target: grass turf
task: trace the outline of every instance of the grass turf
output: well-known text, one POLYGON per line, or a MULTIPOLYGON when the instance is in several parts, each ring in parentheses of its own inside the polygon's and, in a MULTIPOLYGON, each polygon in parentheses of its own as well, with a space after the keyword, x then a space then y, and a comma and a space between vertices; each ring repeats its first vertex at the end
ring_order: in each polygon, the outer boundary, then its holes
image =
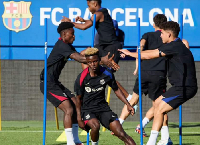
MULTIPOLYGON (((41 121, 2 121, 2 131, 0 131, 0 145, 41 145, 43 140, 43 122, 41 121)), ((182 139, 183 137, 182 145, 199 145, 200 139, 200 123, 196 122, 198 123, 183 123, 183 134, 182 139)), ((62 122, 58 122, 60 123, 60 129, 58 130, 57 131, 55 121, 47 121, 46 131, 46 145, 66 145, 66 142, 56 142, 56 140, 61 134, 64 130, 63 127, 62 122)), ((111 135, 110 131, 106 130, 105 132, 100 131, 100 135, 99 144, 102 145, 123 145, 123 142, 121 141, 116 137, 111 135)), ((123 127, 127 133, 128 134, 135 140, 136 144, 140 145, 140 135, 134 132, 134 130, 138 122, 124 122, 123 127)), ((170 122, 169 125, 170 136, 174 144, 175 145, 179 145, 179 128, 178 123, 174 123, 170 122)), ((145 130, 148 135, 150 134, 151 127, 152 123, 148 124, 145 130)), ((79 136, 81 141, 86 145, 86 136, 79 136)), ((144 143, 146 143, 148 139, 148 137, 144 139, 144 143)), ((82 130, 80 128, 79 132, 80 134, 82 130)), ((161 139, 159 135, 158 140, 161 139)))

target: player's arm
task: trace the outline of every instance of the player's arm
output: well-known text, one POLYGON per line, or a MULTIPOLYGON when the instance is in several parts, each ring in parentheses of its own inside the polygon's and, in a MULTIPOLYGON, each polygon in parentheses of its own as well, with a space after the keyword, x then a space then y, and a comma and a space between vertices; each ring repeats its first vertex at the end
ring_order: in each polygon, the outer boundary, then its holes
POLYGON ((76 105, 77 118, 78 124, 81 129, 86 130, 85 127, 85 125, 81 117, 81 104, 82 106, 81 101, 84 93, 83 88, 84 87, 80 85, 80 78, 81 76, 79 75, 76 80, 74 86, 74 91, 75 91, 77 95, 76 98, 76 102, 75 107, 76 105))
POLYGON ((127 110, 130 111, 131 111, 132 116, 134 113, 134 109, 133 108, 129 103, 121 90, 119 89, 115 79, 115 77, 113 73, 111 73, 112 76, 110 82, 109 80, 108 85, 112 88, 116 95, 123 103, 127 105, 127 110))
POLYGON ((81 100, 82 96, 80 95, 79 95, 75 98, 77 98, 76 108, 77 114, 77 120, 79 121, 83 120, 81 118, 81 100))
MULTIPOLYGON (((70 22, 72 21, 68 18, 64 16, 63 15, 63 19, 60 21, 63 22, 69 22, 73 23, 75 28, 83 30, 85 30, 89 28, 93 25, 93 20, 94 16, 93 14, 90 20, 85 20, 79 16, 77 16, 75 20, 76 22, 70 22), (85 23, 75 23, 78 21, 83 22, 85 23)), ((99 12, 94 13, 96 14, 96 22, 100 20, 101 18, 101 13, 99 12)))
POLYGON ((126 98, 120 89, 118 87, 118 89, 114 91, 116 95, 123 103, 127 105, 127 108, 129 112, 131 112, 132 115, 134 115, 134 113, 135 113, 133 108, 127 100, 126 98))
POLYGON ((182 39, 182 41, 189 50, 190 48, 189 47, 189 43, 186 39, 182 39))
MULTIPOLYGON (((146 41, 147 40, 143 39, 140 41, 140 51, 143 51, 146 41)), ((137 75, 138 69, 138 59, 136 57, 136 66, 135 70, 133 74, 136 75, 137 75)), ((138 49, 137 47, 137 51, 138 53, 138 49)))
POLYGON ((113 53, 112 57, 108 58, 108 57, 110 53, 109 51, 108 54, 106 56, 102 57, 101 58, 101 63, 104 64, 110 68, 113 68, 115 70, 119 70, 120 66, 113 60, 114 56, 114 55, 113 53))
POLYGON ((81 63, 86 63, 86 59, 85 56, 82 55, 76 52, 73 53, 69 56, 70 58, 75 60, 81 63))
MULTIPOLYGON (((159 58, 157 57, 165 56, 165 54, 157 49, 153 50, 149 50, 143 51, 141 53, 141 59, 150 59, 159 58)), ((121 57, 124 58, 126 56, 135 57, 133 58, 138 58, 138 53, 136 52, 131 52, 126 49, 122 49, 124 50, 117 50, 121 52, 122 52, 121 57)))
POLYGON ((76 100, 77 98, 76 105, 77 119, 79 127, 82 129, 88 131, 85 129, 85 125, 84 122, 81 117, 81 101, 82 95, 77 95, 76 100))

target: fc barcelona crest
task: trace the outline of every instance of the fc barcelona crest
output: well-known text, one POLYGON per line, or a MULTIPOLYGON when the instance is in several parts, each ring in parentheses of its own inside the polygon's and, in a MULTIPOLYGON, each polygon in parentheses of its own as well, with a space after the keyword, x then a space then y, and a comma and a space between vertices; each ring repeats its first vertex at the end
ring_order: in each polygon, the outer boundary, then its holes
POLYGON ((3 2, 4 6, 4 14, 2 15, 4 26, 8 29, 17 32, 22 31, 26 29, 30 26, 32 20, 32 16, 30 12, 30 8, 31 2, 26 2, 22 1, 18 2, 10 1, 8 2, 3 2))

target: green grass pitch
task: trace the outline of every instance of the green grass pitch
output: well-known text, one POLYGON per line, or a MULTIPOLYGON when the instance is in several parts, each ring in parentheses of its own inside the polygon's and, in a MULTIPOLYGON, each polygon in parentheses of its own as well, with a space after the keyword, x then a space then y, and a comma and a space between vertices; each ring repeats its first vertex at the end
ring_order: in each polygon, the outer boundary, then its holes
MULTIPOLYGON (((2 131, 0 131, 0 145, 42 145, 43 135, 43 122, 41 121, 3 121, 2 124, 2 131)), ((200 123, 198 122, 196 123, 183 123, 183 137, 182 135, 183 140, 183 144, 181 145, 200 145, 200 123)), ((56 140, 61 134, 64 130, 63 127, 62 122, 58 122, 60 123, 60 129, 58 130, 56 129, 56 125, 55 121, 47 121, 46 132, 46 145, 66 145, 66 142, 57 142, 56 140)), ((123 142, 121 141, 116 137, 111 135, 110 131, 106 130, 105 132, 100 131, 100 135, 99 144, 102 145, 123 145, 123 142)), ((123 126, 123 127, 128 134, 135 140, 137 145, 140 145, 140 135, 134 132, 134 130, 138 122, 125 122, 123 126)), ((170 136, 174 144, 175 145, 179 145, 179 132, 178 123, 174 123, 170 122, 169 125, 170 136)), ((150 134, 151 127, 152 123, 148 124, 145 130, 148 135, 150 134)), ((86 136, 80 136, 80 140, 86 145, 86 136)), ((144 138, 144 143, 146 143, 148 139, 149 138, 144 138)), ((80 128, 79 132, 80 134, 82 130, 80 128)), ((158 140, 161 139, 159 135, 158 140)))

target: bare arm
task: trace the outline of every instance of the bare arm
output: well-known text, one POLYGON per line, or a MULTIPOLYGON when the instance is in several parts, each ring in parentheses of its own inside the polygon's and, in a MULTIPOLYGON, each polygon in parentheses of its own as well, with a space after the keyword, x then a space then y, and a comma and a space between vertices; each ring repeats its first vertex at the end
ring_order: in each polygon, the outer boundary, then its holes
POLYGON ((77 118, 78 122, 80 120, 82 120, 81 117, 81 97, 83 96, 79 95, 76 97, 77 102, 76 100, 76 108, 77 114, 77 118))
POLYGON ((190 49, 189 46, 189 44, 187 40, 186 39, 182 39, 182 41, 188 49, 190 49))
POLYGON ((134 113, 134 109, 133 108, 127 100, 126 98, 120 89, 118 87, 118 89, 114 91, 116 95, 123 103, 127 105, 127 108, 130 113, 131 111, 132 116, 134 113))
MULTIPOLYGON (((147 40, 143 39, 140 41, 140 51, 143 51, 146 41, 147 40)), ((138 59, 136 57, 136 66, 135 70, 133 74, 136 75, 137 75, 138 69, 138 59)), ((137 47, 137 51, 138 53, 138 49, 137 47)))
POLYGON ((78 95, 76 99, 77 100, 75 105, 76 105, 77 118, 78 124, 80 128, 87 131, 85 127, 84 121, 82 120, 81 115, 81 100, 82 96, 80 95, 78 95))
MULTIPOLYGON (((157 49, 153 50, 149 50, 143 51, 141 53, 141 59, 151 59, 160 57, 159 54, 159 50, 157 49)), ((122 56, 122 57, 126 57, 123 55, 127 55, 135 58, 138 58, 138 53, 136 52, 131 52, 125 49, 121 49, 123 50, 117 50, 123 53, 122 56)), ((165 56, 166 55, 162 52, 161 51, 161 56, 165 56)))
MULTIPOLYGON (((75 21, 78 22, 76 21, 85 22, 83 24, 72 22, 71 21, 70 19, 64 16, 63 15, 63 20, 62 18, 61 22, 70 22, 74 24, 74 27, 78 29, 85 30, 89 28, 93 25, 93 21, 94 15, 92 15, 91 20, 85 20, 79 16, 77 17, 76 17, 75 21)), ((96 14, 96 22, 100 20, 102 16, 102 14, 103 13, 99 12, 94 13, 96 14)))
POLYGON ((70 56, 70 58, 75 60, 81 63, 86 63, 86 59, 85 56, 82 55, 76 52, 74 54, 73 52, 70 56))

